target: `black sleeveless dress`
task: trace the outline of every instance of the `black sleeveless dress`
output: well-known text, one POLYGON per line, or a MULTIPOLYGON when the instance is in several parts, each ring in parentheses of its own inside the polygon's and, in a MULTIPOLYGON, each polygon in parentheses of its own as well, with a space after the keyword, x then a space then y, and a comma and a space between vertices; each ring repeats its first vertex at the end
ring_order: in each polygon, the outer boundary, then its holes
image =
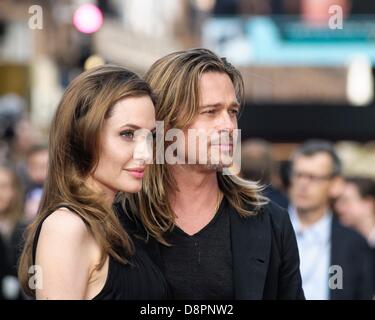
MULTIPOLYGON (((130 263, 126 265, 121 264, 111 257, 109 257, 109 263, 107 277, 105 284, 101 291, 92 299, 96 300, 163 300, 172 298, 171 290, 164 276, 156 264, 150 258, 144 248, 143 239, 133 236, 132 230, 128 230, 127 226, 131 227, 133 223, 130 218, 121 212, 120 220, 122 224, 127 231, 134 245, 134 255, 125 257, 130 263)), ((33 260, 35 265, 37 244, 43 222, 49 216, 47 215, 37 228, 33 245, 33 260)), ((56 208, 63 207, 70 208, 66 205, 62 205, 56 208)))

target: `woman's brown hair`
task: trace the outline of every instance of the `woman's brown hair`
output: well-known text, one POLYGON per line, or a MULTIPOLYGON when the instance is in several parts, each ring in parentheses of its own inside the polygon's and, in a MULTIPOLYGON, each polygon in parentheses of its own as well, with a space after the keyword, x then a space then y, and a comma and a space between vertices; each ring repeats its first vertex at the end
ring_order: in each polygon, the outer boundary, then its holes
POLYGON ((95 169, 98 163, 101 148, 100 143, 102 129, 105 121, 111 114, 111 110, 116 103, 123 98, 141 96, 149 96, 153 99, 151 89, 147 83, 132 72, 120 66, 104 65, 84 72, 74 79, 67 88, 60 102, 51 125, 49 140, 49 167, 43 195, 38 213, 32 224, 28 227, 25 245, 19 263, 19 277, 22 287, 26 294, 34 297, 35 293, 28 285, 29 277, 28 271, 33 262, 33 243, 37 228, 47 216, 61 205, 65 205, 81 217, 101 248, 102 254, 97 270, 102 267, 108 255, 123 264, 127 263, 126 256, 133 253, 131 242, 114 211, 102 201, 101 195, 96 193, 87 186, 86 181, 88 177, 95 169))

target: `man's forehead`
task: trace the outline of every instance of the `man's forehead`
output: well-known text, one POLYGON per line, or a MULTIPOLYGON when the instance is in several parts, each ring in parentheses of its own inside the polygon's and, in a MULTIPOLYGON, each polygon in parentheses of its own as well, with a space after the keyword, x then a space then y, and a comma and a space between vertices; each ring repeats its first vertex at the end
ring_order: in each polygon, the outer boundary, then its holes
POLYGON ((223 90, 227 91, 231 93, 235 93, 235 91, 234 86, 232 81, 228 75, 224 73, 214 72, 205 72, 201 77, 199 81, 199 85, 200 93, 203 94, 208 94, 215 91, 220 90, 223 94, 223 90))
POLYGON ((295 167, 296 166, 301 165, 313 168, 321 168, 330 167, 333 165, 333 161, 330 156, 330 155, 325 152, 318 152, 310 155, 306 155, 302 154, 296 156, 293 162, 295 167))

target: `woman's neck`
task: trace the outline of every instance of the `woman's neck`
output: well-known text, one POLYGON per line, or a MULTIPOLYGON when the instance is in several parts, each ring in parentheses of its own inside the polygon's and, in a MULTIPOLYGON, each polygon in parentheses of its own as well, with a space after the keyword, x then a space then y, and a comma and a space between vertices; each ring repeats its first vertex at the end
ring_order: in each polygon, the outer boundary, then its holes
POLYGON ((88 187, 101 196, 102 196, 101 200, 103 200, 106 205, 110 208, 111 208, 112 204, 113 204, 116 193, 115 191, 107 187, 103 184, 101 183, 97 180, 91 177, 89 177, 86 182, 88 187))

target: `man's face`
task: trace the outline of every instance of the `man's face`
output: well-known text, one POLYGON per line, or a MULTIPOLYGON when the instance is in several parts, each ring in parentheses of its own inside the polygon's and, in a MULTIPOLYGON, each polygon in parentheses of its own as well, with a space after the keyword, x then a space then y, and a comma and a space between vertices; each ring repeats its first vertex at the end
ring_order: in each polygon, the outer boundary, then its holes
POLYGON ((338 199, 335 204, 335 208, 342 222, 346 225, 350 226, 354 226, 359 225, 361 221, 374 214, 374 201, 370 198, 363 198, 360 194, 356 185, 352 183, 345 183, 342 194, 338 199))
POLYGON ((233 141, 234 129, 238 128, 237 119, 238 113, 240 108, 232 81, 227 74, 216 72, 207 72, 202 75, 199 85, 200 102, 200 106, 198 114, 191 125, 184 130, 185 138, 185 145, 188 146, 186 156, 191 159, 197 159, 196 163, 202 159, 203 153, 205 161, 200 163, 209 168, 216 169, 230 166, 233 161, 233 141), (189 131, 192 136, 202 134, 206 138, 189 139, 189 131))
POLYGON ((290 195, 292 203, 300 212, 307 212, 323 208, 328 206, 330 194, 330 191, 334 183, 332 175, 333 165, 331 157, 327 153, 319 152, 310 156, 298 155, 293 161, 292 165, 291 182, 290 195))
POLYGON ((36 184, 41 185, 43 184, 47 176, 48 166, 48 161, 49 157, 47 148, 46 150, 41 150, 31 155, 30 156, 27 162, 27 168, 28 174, 32 182, 36 184))

